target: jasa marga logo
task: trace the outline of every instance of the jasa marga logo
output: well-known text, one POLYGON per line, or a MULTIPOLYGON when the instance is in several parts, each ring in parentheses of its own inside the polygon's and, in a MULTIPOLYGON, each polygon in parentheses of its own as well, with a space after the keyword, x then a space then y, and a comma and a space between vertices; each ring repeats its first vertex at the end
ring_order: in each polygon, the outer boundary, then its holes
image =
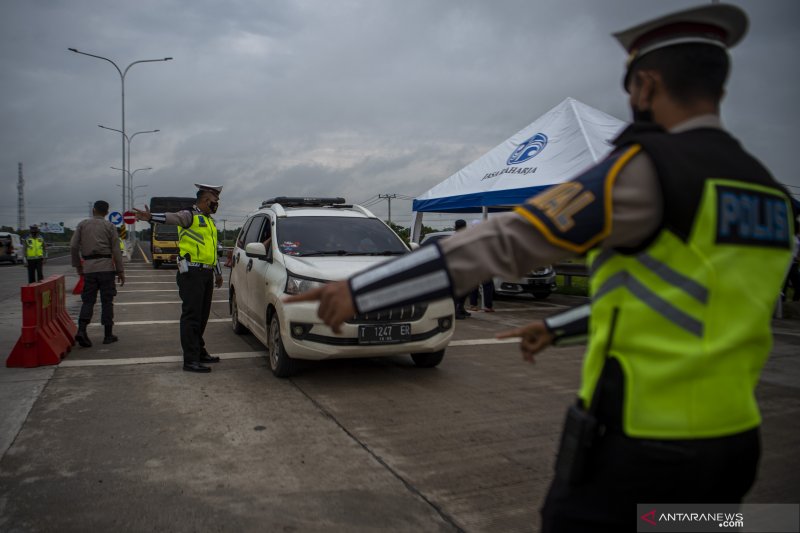
POLYGON ((507 161, 507 165, 519 164, 531 159, 540 153, 546 146, 549 138, 543 133, 537 133, 519 145, 509 157, 507 161))

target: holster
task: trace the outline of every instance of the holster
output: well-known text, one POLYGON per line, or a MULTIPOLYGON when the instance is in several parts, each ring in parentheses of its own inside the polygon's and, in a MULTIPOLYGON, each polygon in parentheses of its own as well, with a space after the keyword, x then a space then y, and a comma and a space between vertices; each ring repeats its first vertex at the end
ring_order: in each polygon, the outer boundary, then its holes
POLYGON ((578 405, 571 405, 568 409, 556 461, 556 478, 573 486, 581 483, 585 478, 590 451, 598 433, 599 425, 597 419, 592 413, 588 412, 578 405))

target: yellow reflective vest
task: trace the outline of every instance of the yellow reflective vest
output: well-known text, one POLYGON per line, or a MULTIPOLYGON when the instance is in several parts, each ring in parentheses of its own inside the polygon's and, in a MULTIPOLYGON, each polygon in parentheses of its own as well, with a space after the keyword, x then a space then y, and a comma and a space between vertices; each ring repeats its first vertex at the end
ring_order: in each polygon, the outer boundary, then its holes
POLYGON ((188 228, 178 227, 180 256, 184 257, 189 254, 191 262, 211 265, 215 265, 217 260, 217 230, 212 218, 200 213, 193 213, 193 218, 192 225, 188 228))
MULTIPOLYGON (((584 362, 580 396, 586 406, 597 400, 595 395, 604 365, 612 358, 620 365, 624 383, 621 418, 623 433, 634 438, 689 439, 721 437, 756 428, 761 420, 754 389, 772 346, 771 318, 791 255, 792 211, 788 196, 769 178, 758 178, 758 168, 717 137, 723 133, 699 133, 686 139, 687 144, 708 142, 710 149, 732 154, 731 166, 723 162, 722 170, 741 167, 753 180, 712 178, 680 180, 681 173, 698 165, 669 165, 676 160, 660 141, 645 147, 655 161, 664 193, 665 223, 652 241, 641 250, 595 250, 589 254, 591 309, 589 344, 584 362), (686 192, 687 183, 698 189, 686 192)), ((715 175, 705 169, 690 178, 715 175)))
POLYGON ((31 238, 33 237, 28 237, 25 242, 26 242, 26 257, 29 259, 36 259, 43 258, 44 254, 44 242, 41 237, 31 238))

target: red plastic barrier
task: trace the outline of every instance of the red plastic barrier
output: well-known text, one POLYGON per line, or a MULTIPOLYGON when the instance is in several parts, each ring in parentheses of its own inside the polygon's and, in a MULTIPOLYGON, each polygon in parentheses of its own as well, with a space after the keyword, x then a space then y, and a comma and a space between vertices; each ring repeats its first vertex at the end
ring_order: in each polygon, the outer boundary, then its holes
MULTIPOLYGON (((72 294, 81 294, 84 286, 84 275, 80 273, 79 279, 72 291, 72 294)), ((81 261, 81 265, 83 265, 84 261, 82 259, 81 261)))
POLYGON ((65 296, 65 275, 50 276, 43 281, 21 287, 21 298, 23 310, 22 331, 19 339, 6 361, 6 367, 24 367, 29 368, 38 366, 59 364, 75 343, 74 337, 78 328, 67 312, 65 296))

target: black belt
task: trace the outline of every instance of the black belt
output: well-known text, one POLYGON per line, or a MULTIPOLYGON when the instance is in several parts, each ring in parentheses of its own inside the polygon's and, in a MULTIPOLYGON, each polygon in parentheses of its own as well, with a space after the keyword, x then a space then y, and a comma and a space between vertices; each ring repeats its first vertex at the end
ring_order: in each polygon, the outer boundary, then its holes
POLYGON ((98 259, 107 258, 112 258, 112 254, 92 254, 94 255, 83 256, 83 259, 86 260, 98 259))

